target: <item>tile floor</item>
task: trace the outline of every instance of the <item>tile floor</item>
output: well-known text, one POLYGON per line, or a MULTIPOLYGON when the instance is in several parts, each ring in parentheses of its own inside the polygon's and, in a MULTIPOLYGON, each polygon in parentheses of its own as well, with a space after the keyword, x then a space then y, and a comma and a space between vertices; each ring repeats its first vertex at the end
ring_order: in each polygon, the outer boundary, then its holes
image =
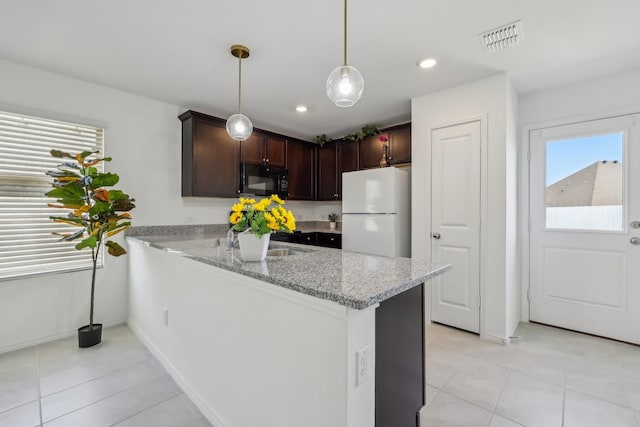
POLYGON ((451 427, 516 427, 521 426, 540 427, 640 427, 640 347, 540 325, 521 323, 516 332, 519 337, 509 347, 482 341, 475 335, 436 324, 427 327, 427 405, 423 410, 420 426, 451 427))
MULTIPOLYGON (((421 427, 518 427, 591 426, 640 427, 640 347, 533 324, 521 324, 516 333, 519 337, 509 347, 482 341, 475 335, 433 323, 427 329, 427 403, 421 418, 421 427)), ((211 426, 159 364, 130 331, 126 324, 106 329, 101 345, 88 349, 79 350, 73 337, 0 355, 0 427, 66 426, 169 427, 211 426)))
POLYGON ((125 324, 105 329, 102 344, 86 349, 77 349, 77 337, 72 337, 0 355, 0 427, 33 427, 37 426, 94 427, 106 426, 129 427, 198 427, 211 426, 161 366, 132 333, 125 324))

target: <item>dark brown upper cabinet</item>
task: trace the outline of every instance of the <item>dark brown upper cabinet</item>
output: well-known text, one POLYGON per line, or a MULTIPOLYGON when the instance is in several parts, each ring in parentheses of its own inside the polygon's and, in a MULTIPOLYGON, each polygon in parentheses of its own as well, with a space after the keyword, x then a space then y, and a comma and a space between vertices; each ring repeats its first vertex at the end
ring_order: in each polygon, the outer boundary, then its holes
POLYGON ((288 199, 293 200, 315 200, 315 178, 316 174, 315 161, 315 147, 306 142, 289 139, 287 143, 287 165, 289 181, 288 199))
POLYGON ((191 111, 187 111, 178 117, 182 122, 182 196, 219 197, 236 197, 239 191, 239 173, 240 151, 239 143, 231 138, 226 132, 225 121, 206 115, 191 111))
POLYGON ((379 135, 373 135, 363 139, 359 144, 359 169, 367 169, 380 167, 380 160, 382 159, 383 151, 382 145, 378 138, 383 135, 388 138, 389 136, 388 132, 383 132, 379 135))
POLYGON ((359 168, 364 169, 380 167, 380 163, 383 153, 383 149, 379 138, 382 134, 389 139, 388 158, 390 164, 394 165, 411 163, 411 124, 409 123, 386 129, 379 135, 374 135, 366 138, 360 141, 359 154, 359 168))
POLYGON ((388 157, 390 164, 394 165, 401 164, 411 163, 411 124, 406 124, 401 126, 396 127, 389 130, 390 138, 388 157))
POLYGON ((318 149, 318 200, 341 200, 342 196, 342 173, 355 170, 358 170, 358 142, 344 142, 338 143, 329 143, 318 149))
POLYGON ((337 173, 337 143, 328 143, 318 149, 318 183, 317 200, 337 200, 339 196, 337 190, 337 181, 336 177, 337 173))
POLYGON ((286 167, 286 139, 264 134, 260 132, 254 132, 249 138, 241 143, 241 162, 246 163, 257 164, 269 166, 282 167, 286 167))

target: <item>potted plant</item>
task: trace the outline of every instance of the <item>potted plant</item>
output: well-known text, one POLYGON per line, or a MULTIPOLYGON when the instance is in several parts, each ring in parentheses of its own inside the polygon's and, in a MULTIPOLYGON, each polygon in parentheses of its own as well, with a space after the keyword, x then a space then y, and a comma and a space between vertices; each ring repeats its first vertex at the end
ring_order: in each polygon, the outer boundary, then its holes
POLYGON ((330 230, 335 230, 336 228, 336 223, 338 216, 337 214, 332 212, 328 214, 329 224, 330 230))
POLYGON ((233 205, 229 220, 232 225, 231 230, 239 232, 238 238, 242 260, 247 261, 262 261, 266 256, 271 233, 281 231, 292 233, 296 227, 295 218, 292 212, 284 208, 284 202, 277 195, 273 195, 268 198, 264 198, 257 203, 255 199, 239 197, 239 202, 233 205))
POLYGON ((92 255, 92 270, 89 324, 78 328, 78 341, 81 348, 93 346, 101 342, 102 324, 94 322, 94 307, 96 272, 100 251, 104 244, 110 255, 118 257, 127 253, 122 246, 108 238, 127 229, 131 224, 129 211, 135 207, 134 200, 119 189, 106 190, 119 182, 118 174, 99 172, 95 166, 101 162, 111 161, 110 157, 100 158, 97 151, 84 151, 73 155, 59 150, 51 150, 51 155, 56 158, 65 159, 55 170, 46 173, 53 178, 53 189, 47 192, 46 196, 57 199, 55 204, 48 204, 49 207, 72 210, 65 216, 50 216, 54 222, 64 223, 79 227, 76 232, 67 234, 53 233, 62 236, 61 241, 82 240, 74 246, 78 251, 90 247, 92 255))

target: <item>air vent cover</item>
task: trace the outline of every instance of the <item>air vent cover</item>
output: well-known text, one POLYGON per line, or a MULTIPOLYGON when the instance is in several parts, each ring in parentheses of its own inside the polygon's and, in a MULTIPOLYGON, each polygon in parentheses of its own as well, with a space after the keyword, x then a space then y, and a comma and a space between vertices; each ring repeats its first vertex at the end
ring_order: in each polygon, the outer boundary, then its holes
POLYGON ((479 35, 479 36, 484 47, 487 52, 492 52, 505 49, 513 46, 519 43, 523 36, 523 29, 522 22, 519 20, 485 32, 479 35))

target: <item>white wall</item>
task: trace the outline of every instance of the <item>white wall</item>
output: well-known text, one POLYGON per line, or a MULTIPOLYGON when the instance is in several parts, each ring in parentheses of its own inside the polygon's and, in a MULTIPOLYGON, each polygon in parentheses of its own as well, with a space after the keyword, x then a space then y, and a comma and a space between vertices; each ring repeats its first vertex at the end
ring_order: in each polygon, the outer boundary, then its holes
POLYGON ((514 93, 506 74, 502 73, 487 78, 417 98, 412 99, 412 253, 414 257, 431 259, 430 237, 430 186, 431 154, 427 149, 430 129, 474 118, 486 117, 482 127, 488 150, 484 173, 487 181, 483 183, 482 249, 483 253, 481 262, 482 278, 482 309, 481 335, 486 338, 499 340, 508 339, 510 332, 508 323, 519 308, 513 306, 508 291, 520 285, 513 285, 516 254, 506 253, 515 249, 514 241, 517 237, 515 210, 516 205, 515 192, 516 185, 514 125, 516 102, 514 93))
MULTIPOLYGON (((121 180, 118 186, 136 199, 137 208, 132 212, 134 225, 157 225, 182 224, 186 222, 206 224, 226 222, 231 200, 211 198, 184 198, 180 197, 181 145, 181 126, 177 117, 185 108, 5 61, 0 60, 0 109, 43 117, 105 127, 105 154, 115 159, 105 167, 120 174, 121 180)), ((0 352, 70 334, 88 321, 88 294, 90 275, 87 271, 0 282, 0 352)), ((119 323, 127 319, 127 291, 126 258, 106 260, 105 268, 98 274, 96 320, 105 323, 119 323)), ((287 206, 293 210, 299 220, 326 220, 326 214, 332 211, 340 212, 340 205, 335 203, 291 202, 287 206)))
POLYGON ((587 81, 564 87, 546 90, 520 96, 519 123, 524 127, 542 124, 549 124, 549 122, 568 123, 582 120, 640 111, 640 69, 625 72, 587 81))
POLYGON ((507 336, 512 336, 521 318, 521 296, 520 265, 521 256, 518 235, 518 231, 522 215, 519 215, 518 204, 518 181, 519 177, 518 170, 519 143, 518 122, 518 94, 509 80, 507 88, 507 103, 506 170, 506 248, 505 252, 506 258, 506 277, 506 331, 507 336))

